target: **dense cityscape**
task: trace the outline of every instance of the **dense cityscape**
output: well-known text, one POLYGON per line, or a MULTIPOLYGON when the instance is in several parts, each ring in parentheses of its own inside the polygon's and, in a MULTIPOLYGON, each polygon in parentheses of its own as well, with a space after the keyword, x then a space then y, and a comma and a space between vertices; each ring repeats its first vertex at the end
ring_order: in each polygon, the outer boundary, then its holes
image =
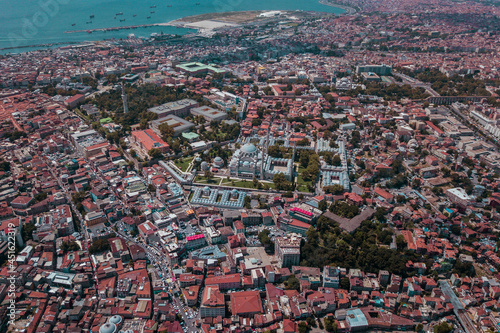
POLYGON ((142 39, 132 32, 127 39, 97 41, 0 56, 0 332, 111 333, 200 332, 323 332, 402 331, 439 332, 500 332, 500 188, 500 108, 499 7, 496 1, 380 0, 325 1, 346 9, 343 15, 296 11, 267 11, 190 20, 198 31, 184 36, 157 34, 142 39))

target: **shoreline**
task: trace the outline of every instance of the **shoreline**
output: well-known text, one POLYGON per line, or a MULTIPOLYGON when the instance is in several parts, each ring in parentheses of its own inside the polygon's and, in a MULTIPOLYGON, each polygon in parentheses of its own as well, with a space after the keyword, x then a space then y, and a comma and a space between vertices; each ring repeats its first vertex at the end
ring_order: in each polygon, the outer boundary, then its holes
POLYGON ((343 14, 350 15, 354 14, 358 11, 354 8, 349 6, 343 5, 336 3, 331 0, 319 0, 319 4, 320 3, 324 5, 332 7, 336 7, 342 9, 346 11, 347 12, 343 14))
MULTIPOLYGON (((101 32, 125 30, 134 30, 140 28, 159 26, 167 26, 197 30, 198 34, 203 29, 199 27, 195 28, 188 25, 202 21, 216 21, 221 23, 236 24, 242 24, 259 21, 259 19, 268 19, 271 17, 258 17, 263 13, 276 11, 284 13, 288 15, 303 13, 308 13, 307 11, 291 10, 249 10, 247 11, 231 11, 218 13, 218 12, 200 14, 187 16, 164 23, 156 23, 140 25, 135 25, 118 27, 98 28, 91 29, 71 30, 64 31, 65 34, 88 32, 89 34, 93 32, 101 32)), ((104 42, 111 39, 104 39, 96 41, 84 41, 80 42, 74 41, 49 43, 0 48, 0 51, 5 51, 9 54, 8 50, 32 48, 39 48, 36 50, 42 50, 50 48, 57 45, 66 46, 100 42, 104 42)), ((345 10, 345 13, 335 14, 336 15, 351 15, 357 12, 354 8, 335 3, 331 0, 318 0, 320 4, 345 10)), ((327 12, 316 12, 318 13, 331 14, 327 12)), ((17 54, 24 52, 14 53, 17 54)))
POLYGON ((86 43, 84 42, 80 42, 71 41, 67 42, 58 42, 52 43, 38 44, 32 45, 16 46, 6 47, 0 48, 0 51, 5 51, 13 49, 33 48, 37 47, 41 47, 41 49, 47 48, 51 48, 51 47, 60 45, 62 46, 66 46, 86 43))

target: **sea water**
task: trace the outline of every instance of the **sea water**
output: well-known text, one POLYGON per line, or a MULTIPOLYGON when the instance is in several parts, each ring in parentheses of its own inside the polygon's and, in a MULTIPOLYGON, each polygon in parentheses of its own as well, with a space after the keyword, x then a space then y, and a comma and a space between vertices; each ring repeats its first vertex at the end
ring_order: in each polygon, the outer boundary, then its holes
POLYGON ((338 14, 346 12, 342 9, 325 5, 314 0, 181 0, 76 0, 0 0, 0 49, 4 49, 1 53, 12 52, 24 52, 41 47, 36 45, 56 43, 77 43, 100 40, 126 38, 131 32, 137 37, 148 37, 153 33, 177 34, 182 35, 194 30, 167 26, 155 26, 130 30, 96 31, 88 34, 87 30, 101 28, 165 23, 188 16, 208 13, 221 12, 255 10, 297 10, 326 12, 338 14), (77 33, 64 33, 72 30, 84 30, 77 33), (33 46, 29 48, 18 48, 22 46, 33 46))

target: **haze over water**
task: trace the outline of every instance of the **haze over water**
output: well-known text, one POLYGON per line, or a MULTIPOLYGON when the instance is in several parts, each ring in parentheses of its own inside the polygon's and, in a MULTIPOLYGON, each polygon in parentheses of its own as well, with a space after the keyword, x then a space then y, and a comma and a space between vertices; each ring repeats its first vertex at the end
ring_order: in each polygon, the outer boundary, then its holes
MULTIPOLYGON (((0 48, 53 43, 79 42, 95 40, 126 38, 132 32, 138 37, 149 37, 151 33, 182 34, 192 32, 192 30, 173 27, 158 26, 138 29, 87 33, 63 33, 69 30, 80 30, 159 23, 164 23, 187 16, 207 13, 252 10, 297 10, 329 12, 339 14, 345 10, 321 4, 316 0, 181 0, 146 0, 142 1, 126 0, 32 0, 0 0, 0 48), (124 15, 115 15, 122 12, 124 15)), ((21 52, 31 50, 27 48, 5 50, 4 52, 21 52)))

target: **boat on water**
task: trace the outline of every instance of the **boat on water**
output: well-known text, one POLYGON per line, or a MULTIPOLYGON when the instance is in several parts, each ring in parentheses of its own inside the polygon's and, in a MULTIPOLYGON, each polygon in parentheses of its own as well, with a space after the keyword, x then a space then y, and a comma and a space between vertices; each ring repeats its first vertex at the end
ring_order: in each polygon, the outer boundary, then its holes
POLYGON ((90 19, 93 19, 95 17, 93 13, 91 16, 90 14, 90 19))
POLYGON ((156 12, 154 11, 149 12, 152 14, 153 14, 156 12))
POLYGON ((93 32, 91 30, 87 30, 87 33, 91 34, 93 32))
POLYGON ((199 1, 198 3, 197 1, 196 5, 200 5, 199 1))
POLYGON ((137 15, 138 14, 134 14, 133 17, 136 17, 137 15))
POLYGON ((117 15, 123 15, 123 12, 120 12, 115 15, 119 16, 117 15))
POLYGON ((87 21, 86 24, 92 24, 92 21, 87 21))
POLYGON ((77 24, 73 23, 72 26, 75 26, 77 24))
POLYGON ((120 22, 124 22, 126 20, 124 19, 120 19, 120 22))
POLYGON ((150 8, 156 8, 156 5, 152 5, 154 6, 150 6, 150 8))
POLYGON ((147 19, 150 19, 151 17, 152 16, 147 16, 147 19))
POLYGON ((168 5, 167 7, 172 7, 172 5, 168 5))

